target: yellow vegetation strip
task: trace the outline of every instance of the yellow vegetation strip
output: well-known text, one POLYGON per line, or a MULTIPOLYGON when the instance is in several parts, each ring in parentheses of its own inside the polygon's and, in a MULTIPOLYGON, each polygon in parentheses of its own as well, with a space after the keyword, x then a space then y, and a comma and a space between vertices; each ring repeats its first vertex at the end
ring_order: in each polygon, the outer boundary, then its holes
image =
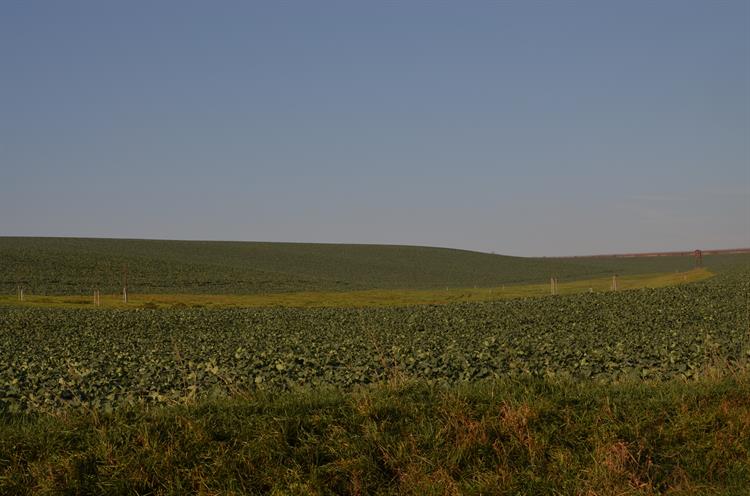
MULTIPOLYGON (((488 301, 549 295, 551 291, 550 282, 541 284, 511 285, 489 288, 448 288, 441 290, 370 290, 346 292, 306 292, 244 295, 182 294, 130 294, 128 304, 124 304, 120 295, 101 295, 101 308, 153 308, 198 307, 216 308, 233 307, 353 307, 396 306, 488 301)), ((711 272, 702 268, 686 272, 621 276, 617 278, 617 287, 619 291, 642 288, 655 288, 705 280, 713 276, 711 272)), ((20 303, 15 295, 0 295, 0 304, 10 304, 28 306, 82 308, 95 308, 93 296, 44 296, 27 294, 20 303)), ((606 277, 568 282, 558 281, 557 294, 612 291, 612 277, 606 277)))

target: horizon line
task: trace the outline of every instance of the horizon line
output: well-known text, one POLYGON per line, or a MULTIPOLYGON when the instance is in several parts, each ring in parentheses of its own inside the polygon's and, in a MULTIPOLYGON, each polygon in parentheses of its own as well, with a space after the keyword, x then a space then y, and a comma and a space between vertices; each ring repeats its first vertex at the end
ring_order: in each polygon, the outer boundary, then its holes
POLYGON ((158 238, 121 237, 101 236, 75 236, 41 235, 26 236, 12 235, 0 235, 0 239, 5 238, 26 238, 100 240, 188 242, 205 243, 245 243, 288 244, 333 245, 388 246, 399 247, 429 248, 464 251, 502 256, 525 258, 602 258, 612 257, 617 258, 672 256, 684 256, 691 255, 698 251, 705 255, 718 254, 731 254, 750 253, 750 247, 719 248, 658 251, 646 251, 576 255, 548 255, 528 256, 508 255, 491 251, 483 251, 465 248, 431 245, 387 243, 317 242, 291 241, 270 241, 215 239, 192 239, 158 238))

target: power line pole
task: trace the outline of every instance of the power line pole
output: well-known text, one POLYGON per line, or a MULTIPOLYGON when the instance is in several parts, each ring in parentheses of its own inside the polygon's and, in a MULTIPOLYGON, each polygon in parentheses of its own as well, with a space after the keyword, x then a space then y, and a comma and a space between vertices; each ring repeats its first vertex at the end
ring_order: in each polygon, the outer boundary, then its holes
POLYGON ((695 265, 697 267, 702 267, 703 261, 702 252, 703 251, 698 249, 694 251, 695 265))
POLYGON ((127 265, 123 265, 123 300, 126 305, 128 302, 128 276, 127 265))

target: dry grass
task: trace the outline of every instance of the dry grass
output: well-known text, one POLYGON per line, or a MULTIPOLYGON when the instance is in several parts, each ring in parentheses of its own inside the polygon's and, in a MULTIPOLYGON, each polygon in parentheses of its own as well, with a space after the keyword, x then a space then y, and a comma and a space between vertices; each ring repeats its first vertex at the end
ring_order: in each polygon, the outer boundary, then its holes
MULTIPOLYGON (((545 296, 550 294, 550 283, 511 285, 489 288, 449 288, 437 290, 374 290, 343 292, 307 292, 242 295, 178 294, 130 294, 128 305, 123 303, 121 295, 101 295, 101 306, 105 308, 169 308, 192 307, 218 308, 235 307, 370 307, 443 304, 462 302, 476 302, 545 296)), ((618 278, 618 291, 645 288, 655 288, 695 282, 705 280, 713 276, 709 270, 701 268, 683 272, 622 276, 618 278)), ((92 296, 43 296, 26 294, 24 302, 19 302, 15 296, 0 294, 0 304, 49 307, 95 308, 92 296)), ((591 291, 596 292, 611 291, 612 277, 566 282, 560 280, 558 286, 559 294, 573 294, 591 291)))
POLYGON ((62 415, 0 416, 0 494, 409 494, 420 495, 499 494, 652 495, 743 494, 750 485, 750 376, 744 369, 722 375, 705 375, 695 381, 637 382, 604 385, 529 378, 443 387, 404 380, 347 393, 333 390, 254 395, 154 409, 125 408, 110 414, 79 412, 62 415))

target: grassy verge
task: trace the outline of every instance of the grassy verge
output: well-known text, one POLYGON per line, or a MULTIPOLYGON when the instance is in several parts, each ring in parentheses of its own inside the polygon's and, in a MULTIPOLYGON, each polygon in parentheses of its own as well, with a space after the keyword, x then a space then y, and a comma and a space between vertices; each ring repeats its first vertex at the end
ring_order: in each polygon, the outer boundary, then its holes
POLYGON ((727 376, 705 376, 695 381, 604 384, 531 379, 484 382, 449 388, 403 381, 347 393, 334 390, 252 395, 156 409, 126 408, 107 414, 76 410, 66 414, 31 416, 0 415, 0 494, 421 494, 745 494, 750 484, 750 375, 745 372, 727 376))
MULTIPOLYGON (((490 288, 449 288, 437 290, 374 290, 343 292, 307 292, 241 295, 178 294, 131 294, 127 305, 123 303, 121 295, 101 295, 101 306, 108 308, 169 308, 183 306, 220 308, 231 307, 268 307, 273 306, 296 307, 367 307, 400 306, 424 304, 444 304, 462 302, 477 302, 550 295, 550 283, 537 284, 512 285, 490 288)), ((708 269, 696 269, 686 272, 618 276, 618 290, 624 290, 643 288, 656 288, 700 281, 714 276, 708 269)), ((0 295, 0 304, 49 307, 65 307, 69 308, 94 307, 92 296, 53 296, 25 295, 24 301, 20 302, 15 295, 0 295)), ((559 281, 558 294, 571 294, 591 291, 602 292, 611 290, 612 278, 607 277, 568 282, 559 281)))

